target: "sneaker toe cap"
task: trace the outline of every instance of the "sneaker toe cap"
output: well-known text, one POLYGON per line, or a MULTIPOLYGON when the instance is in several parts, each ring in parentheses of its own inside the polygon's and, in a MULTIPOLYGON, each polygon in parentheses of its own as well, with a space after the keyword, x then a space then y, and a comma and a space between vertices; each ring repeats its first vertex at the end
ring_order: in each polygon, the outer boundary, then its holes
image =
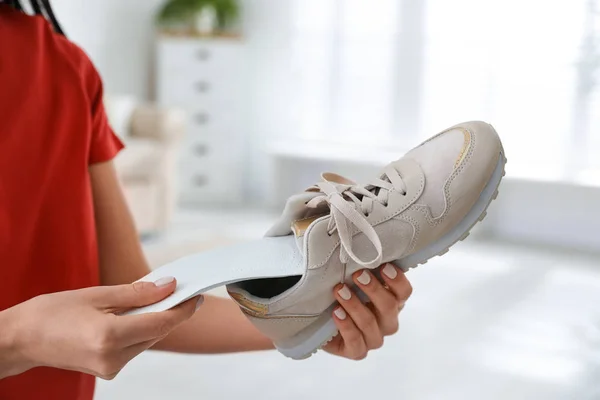
POLYGON ((440 215, 451 205, 459 200, 471 203, 469 198, 476 197, 487 183, 503 152, 502 145, 497 133, 491 125, 480 121, 472 121, 458 124, 435 136, 411 151, 406 155, 419 163, 426 177, 426 188, 419 202, 428 205, 435 217, 440 215))

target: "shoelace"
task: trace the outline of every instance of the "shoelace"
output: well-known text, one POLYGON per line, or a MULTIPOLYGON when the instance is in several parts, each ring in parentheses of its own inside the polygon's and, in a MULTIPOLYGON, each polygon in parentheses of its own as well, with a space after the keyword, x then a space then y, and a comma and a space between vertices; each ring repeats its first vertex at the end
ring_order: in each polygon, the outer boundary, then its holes
MULTIPOLYGON (((327 229, 330 236, 337 230, 341 241, 340 261, 345 265, 350 258, 360 265, 367 268, 374 268, 381 263, 383 248, 379 237, 372 225, 366 220, 376 201, 387 207, 390 191, 395 190, 406 195, 406 185, 396 169, 391 166, 387 166, 382 177, 377 179, 365 186, 358 185, 354 183, 343 183, 327 180, 326 175, 322 175, 324 180, 313 187, 323 194, 312 199, 307 203, 308 207, 315 208, 324 202, 329 204, 331 217, 327 229), (360 259, 352 250, 352 235, 351 228, 348 223, 353 225, 368 238, 376 250, 377 256, 371 260, 365 261, 360 259)), ((352 182, 342 177, 338 177, 341 182, 352 182)))

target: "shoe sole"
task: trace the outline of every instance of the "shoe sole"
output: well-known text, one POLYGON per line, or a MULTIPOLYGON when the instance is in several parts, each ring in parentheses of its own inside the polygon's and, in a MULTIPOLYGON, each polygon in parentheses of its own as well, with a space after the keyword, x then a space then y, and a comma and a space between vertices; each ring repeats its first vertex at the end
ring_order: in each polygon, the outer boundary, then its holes
MULTIPOLYGON (((433 257, 444 255, 454 244, 467 238, 472 228, 487 215, 487 210, 492 201, 496 199, 498 192, 498 188, 505 173, 505 165, 507 160, 501 152, 498 162, 486 186, 480 195, 479 199, 459 224, 437 241, 417 252, 401 259, 392 262, 404 271, 409 270, 425 263, 433 257)), ((307 359, 335 337, 339 333, 331 315, 338 303, 334 303, 328 309, 324 311, 318 319, 309 326, 283 343, 277 345, 277 349, 285 356, 297 360, 307 359)))

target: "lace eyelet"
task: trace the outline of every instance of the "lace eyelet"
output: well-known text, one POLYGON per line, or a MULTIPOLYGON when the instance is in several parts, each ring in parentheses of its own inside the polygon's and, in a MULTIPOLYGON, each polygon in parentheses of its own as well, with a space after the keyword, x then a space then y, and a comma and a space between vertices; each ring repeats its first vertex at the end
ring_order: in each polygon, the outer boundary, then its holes
POLYGON ((327 231, 327 234, 330 238, 333 234, 329 232, 328 233, 327 231))
POLYGON ((404 196, 408 195, 407 194, 407 192, 405 192, 401 195, 404 196))

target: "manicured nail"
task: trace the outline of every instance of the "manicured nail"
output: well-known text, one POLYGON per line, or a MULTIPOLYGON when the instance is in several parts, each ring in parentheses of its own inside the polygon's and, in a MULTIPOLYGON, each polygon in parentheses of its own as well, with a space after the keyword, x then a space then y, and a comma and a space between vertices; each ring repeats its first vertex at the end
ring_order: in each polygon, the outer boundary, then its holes
POLYGON ((345 320, 347 316, 346 312, 342 308, 338 308, 334 310, 334 313, 337 318, 341 320, 345 320))
POLYGON ((367 285, 370 283, 371 279, 371 278, 368 272, 367 271, 363 271, 357 279, 357 281, 363 285, 367 285))
POLYGON ((395 279, 397 277, 398 273, 396 268, 391 264, 386 264, 382 271, 387 277, 391 279, 395 279))
POLYGON ((350 300, 351 296, 351 293, 349 289, 345 284, 341 289, 338 290, 338 293, 340 297, 344 300, 350 300))
POLYGON ((155 281, 154 284, 158 287, 163 287, 168 285, 172 283, 175 279, 174 277, 164 277, 155 281))
POLYGON ((197 302, 195 307, 195 311, 197 311, 203 303, 204 301, 204 296, 200 295, 197 300, 197 302))

